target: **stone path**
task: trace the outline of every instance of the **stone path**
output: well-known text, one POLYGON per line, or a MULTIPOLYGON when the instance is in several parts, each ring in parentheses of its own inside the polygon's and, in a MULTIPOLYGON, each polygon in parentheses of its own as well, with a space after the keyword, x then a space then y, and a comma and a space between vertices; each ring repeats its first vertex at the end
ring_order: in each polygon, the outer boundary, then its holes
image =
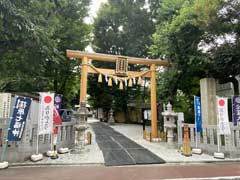
MULTIPOLYGON (((188 157, 181 155, 181 154, 177 148, 170 147, 164 142, 150 142, 143 139, 143 136, 142 125, 132 124, 118 124, 116 123, 115 125, 111 126, 114 130, 119 132, 120 133, 121 133, 133 141, 137 143, 155 154, 160 157, 165 161, 168 163, 195 163, 222 162, 233 162, 240 161, 240 158, 236 158, 232 159, 233 158, 217 159, 212 156, 214 155, 204 154, 200 155, 192 154, 194 155, 188 157)), ((146 130, 150 131, 150 127, 148 126, 147 125, 146 130)))
POLYGON ((110 127, 109 126, 104 124, 105 123, 95 122, 97 123, 92 123, 91 125, 96 136, 96 141, 103 152, 104 159, 105 161, 105 165, 110 166, 128 165, 145 164, 158 164, 166 162, 148 150, 140 145, 136 143, 120 133, 114 130, 110 127))

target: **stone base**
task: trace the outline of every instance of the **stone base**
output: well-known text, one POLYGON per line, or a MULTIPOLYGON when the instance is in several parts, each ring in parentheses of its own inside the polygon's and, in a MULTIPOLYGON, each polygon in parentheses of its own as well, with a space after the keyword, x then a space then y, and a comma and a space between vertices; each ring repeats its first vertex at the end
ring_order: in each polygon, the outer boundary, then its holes
POLYGON ((31 161, 35 162, 39 161, 43 159, 43 155, 41 154, 33 154, 33 156, 32 154, 30 158, 31 160, 31 161))
POLYGON ((198 148, 193 148, 192 151, 193 154, 197 154, 200 155, 202 154, 202 149, 198 148))
POLYGON ((68 153, 69 152, 69 148, 59 148, 58 151, 60 154, 68 153))
POLYGON ((50 151, 52 150, 48 151, 47 150, 46 155, 48 157, 50 157, 54 155, 54 151, 50 151))
POLYGON ((215 152, 214 154, 214 158, 220 159, 224 159, 225 158, 224 153, 220 152, 215 152))
POLYGON ((9 165, 7 161, 2 161, 4 162, 0 162, 0 169, 4 169, 8 168, 9 165))
POLYGON ((181 154, 187 157, 193 156, 192 155, 192 153, 184 153, 182 152, 181 154))
POLYGON ((54 159, 52 160, 57 159, 58 159, 59 156, 56 154, 52 156, 51 155, 51 159, 54 159))

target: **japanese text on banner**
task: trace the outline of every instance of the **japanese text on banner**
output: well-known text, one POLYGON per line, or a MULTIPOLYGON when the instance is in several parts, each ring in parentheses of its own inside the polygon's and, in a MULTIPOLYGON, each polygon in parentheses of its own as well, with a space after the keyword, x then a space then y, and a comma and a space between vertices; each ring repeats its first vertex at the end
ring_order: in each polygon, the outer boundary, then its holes
POLYGON ((10 126, 8 132, 8 141, 20 141, 23 133, 26 122, 27 117, 31 103, 31 98, 21 97, 17 97, 16 100, 11 119, 10 126))
POLYGON ((238 122, 239 124, 240 118, 240 96, 233 96, 233 102, 232 100, 233 105, 232 108, 233 106, 232 114, 234 126, 237 126, 238 122))
POLYGON ((198 132, 202 132, 202 121, 201 110, 200 97, 196 96, 194 96, 194 107, 195 115, 196 131, 198 132))
POLYGON ((218 133, 223 135, 227 135, 231 134, 229 121, 228 114, 228 103, 227 98, 221 98, 217 97, 217 109, 218 125, 218 133))
POLYGON ((40 104, 39 115, 38 134, 48 134, 52 133, 53 129, 53 119, 54 101, 54 93, 40 93, 40 104))

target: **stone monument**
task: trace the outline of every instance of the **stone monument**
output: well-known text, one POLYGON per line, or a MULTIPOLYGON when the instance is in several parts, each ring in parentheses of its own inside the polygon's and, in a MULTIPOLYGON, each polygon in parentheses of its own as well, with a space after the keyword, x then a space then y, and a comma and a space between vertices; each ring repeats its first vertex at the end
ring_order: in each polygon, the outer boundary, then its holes
POLYGON ((216 107, 216 82, 214 78, 204 78, 200 80, 201 99, 202 118, 202 124, 205 125, 215 125, 217 124, 216 107))
POLYGON ((87 112, 86 103, 81 101, 79 109, 73 113, 73 117, 75 118, 75 129, 76 133, 75 138, 75 146, 74 153, 79 153, 83 151, 85 146, 85 130, 88 128, 87 123, 87 112))

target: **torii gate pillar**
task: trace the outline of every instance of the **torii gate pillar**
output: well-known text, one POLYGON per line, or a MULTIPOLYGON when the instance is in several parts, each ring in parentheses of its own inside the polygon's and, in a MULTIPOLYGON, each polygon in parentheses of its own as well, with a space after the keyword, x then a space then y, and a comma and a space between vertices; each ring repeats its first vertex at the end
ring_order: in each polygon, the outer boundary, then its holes
POLYGON ((151 130, 152 138, 156 138, 158 137, 157 122, 157 112, 156 95, 156 68, 155 64, 153 64, 150 66, 151 76, 151 130))
POLYGON ((82 64, 81 79, 80 85, 81 83, 80 90, 80 105, 82 101, 83 102, 86 102, 87 88, 87 84, 88 68, 88 59, 85 55, 85 57, 83 57, 82 64))

